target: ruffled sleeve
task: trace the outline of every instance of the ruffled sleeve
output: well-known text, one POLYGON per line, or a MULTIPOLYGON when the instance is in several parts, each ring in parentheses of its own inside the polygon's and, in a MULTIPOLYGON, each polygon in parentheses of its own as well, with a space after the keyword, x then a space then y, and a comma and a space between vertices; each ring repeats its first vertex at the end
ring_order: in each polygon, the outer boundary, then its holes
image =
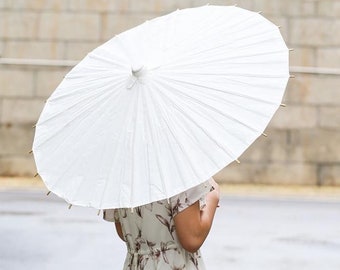
POLYGON ((199 201, 201 211, 206 204, 206 195, 211 191, 214 189, 211 184, 209 180, 207 180, 207 181, 199 185, 189 189, 184 192, 181 193, 170 198, 170 203, 172 211, 173 216, 177 215, 177 214, 193 204, 198 201, 199 201))
POLYGON ((120 222, 119 215, 119 213, 117 209, 107 209, 103 211, 103 219, 110 222, 120 222))

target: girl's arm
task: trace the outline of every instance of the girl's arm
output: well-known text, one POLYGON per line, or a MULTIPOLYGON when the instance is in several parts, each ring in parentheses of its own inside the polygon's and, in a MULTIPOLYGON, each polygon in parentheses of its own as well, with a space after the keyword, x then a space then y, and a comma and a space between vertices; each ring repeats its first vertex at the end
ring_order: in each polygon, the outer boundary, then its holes
POLYGON ((211 183, 215 189, 206 195, 206 203, 205 207, 201 211, 198 201, 192 205, 177 214, 174 218, 175 225, 178 239, 181 244, 183 248, 192 253, 197 251, 201 246, 205 240, 211 228, 216 209, 218 206, 220 194, 219 187, 217 183, 213 180, 211 183))

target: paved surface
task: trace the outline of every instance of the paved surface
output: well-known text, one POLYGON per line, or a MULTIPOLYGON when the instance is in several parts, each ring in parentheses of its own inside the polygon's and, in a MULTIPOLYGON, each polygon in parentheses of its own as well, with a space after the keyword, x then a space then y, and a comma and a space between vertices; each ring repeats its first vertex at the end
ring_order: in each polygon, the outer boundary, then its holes
MULTIPOLYGON (((208 270, 228 269, 239 270, 247 269, 252 270, 308 270, 340 270, 340 199, 335 198, 306 196, 271 196, 267 194, 258 194, 254 196, 234 195, 230 193, 223 197, 211 232, 202 250, 208 270)), ((77 207, 68 210, 66 204, 60 199, 51 194, 48 198, 44 189, 23 189, 10 187, 0 190, 0 270, 36 269, 59 270, 121 269, 125 255, 125 245, 116 237, 112 224, 104 221, 98 216, 96 210, 77 207)))

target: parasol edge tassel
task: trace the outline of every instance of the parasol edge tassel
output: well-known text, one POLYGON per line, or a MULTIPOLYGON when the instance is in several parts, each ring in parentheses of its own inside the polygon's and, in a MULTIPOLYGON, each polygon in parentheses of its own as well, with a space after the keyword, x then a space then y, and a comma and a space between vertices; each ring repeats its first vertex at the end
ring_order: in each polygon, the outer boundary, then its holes
POLYGON ((294 51, 294 48, 289 48, 289 52, 294 51))
POLYGON ((70 210, 71 209, 73 205, 71 204, 69 204, 68 209, 70 210))
POLYGON ((38 173, 37 173, 33 176, 36 177, 40 174, 38 173))
POLYGON ((268 136, 266 133, 263 133, 261 134, 265 137, 269 137, 268 136))
POLYGON ((238 159, 234 160, 239 164, 241 163, 238 159))
POLYGON ((33 150, 31 150, 27 153, 32 154, 33 152, 33 150))
POLYGON ((259 14, 260 14, 264 13, 261 11, 256 12, 259 14))
POLYGON ((289 77, 291 78, 295 78, 295 75, 290 74, 289 77))
POLYGON ((97 213, 97 216, 99 216, 101 212, 101 209, 99 209, 97 213))
POLYGON ((285 103, 281 103, 280 106, 282 107, 286 107, 286 104, 285 103))
POLYGON ((51 192, 52 191, 48 191, 46 195, 47 196, 49 196, 51 192))

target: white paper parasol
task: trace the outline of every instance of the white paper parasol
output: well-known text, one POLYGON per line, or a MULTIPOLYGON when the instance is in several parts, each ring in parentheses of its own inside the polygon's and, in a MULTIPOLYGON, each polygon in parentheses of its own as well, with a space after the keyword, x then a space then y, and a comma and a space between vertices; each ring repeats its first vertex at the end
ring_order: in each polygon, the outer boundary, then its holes
POLYGON ((133 207, 169 197, 201 183, 238 158, 263 132, 281 102, 289 76, 288 50, 277 27, 259 14, 232 6, 205 6, 175 11, 168 15, 151 20, 118 35, 89 53, 79 64, 72 69, 47 101, 36 127, 33 150, 38 172, 48 188, 71 204, 94 207, 99 209, 110 208, 133 207))

